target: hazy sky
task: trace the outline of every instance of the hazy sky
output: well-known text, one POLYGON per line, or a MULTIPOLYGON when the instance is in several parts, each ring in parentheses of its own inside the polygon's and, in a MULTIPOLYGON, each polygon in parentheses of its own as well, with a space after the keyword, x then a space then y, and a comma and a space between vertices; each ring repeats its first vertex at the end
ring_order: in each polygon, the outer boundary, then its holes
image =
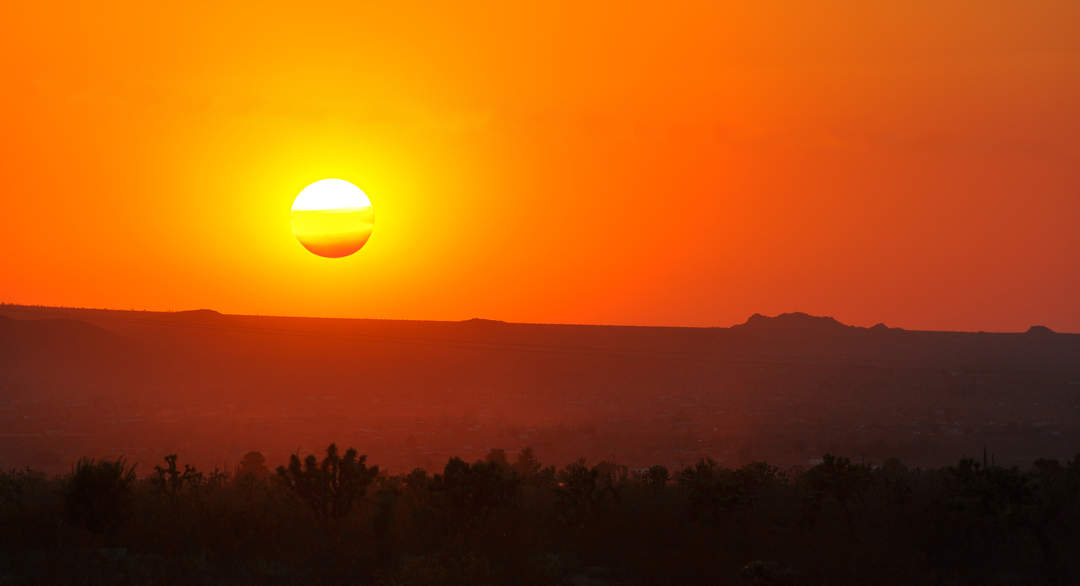
POLYGON ((1021 330, 1034 323, 1080 332, 1080 1, 862 2, 659 2, 650 8, 620 2, 607 9, 570 3, 289 3, 259 9, 205 5, 2 3, 0 31, 0 162, 4 179, 0 301, 148 309, 212 308, 232 313, 447 319, 478 316, 516 321, 729 326, 752 314, 801 310, 867 326, 880 321, 907 328, 1021 330), (289 205, 304 185, 327 176, 348 179, 368 192, 375 209, 375 232, 363 250, 345 260, 322 259, 307 252, 289 232, 289 205))

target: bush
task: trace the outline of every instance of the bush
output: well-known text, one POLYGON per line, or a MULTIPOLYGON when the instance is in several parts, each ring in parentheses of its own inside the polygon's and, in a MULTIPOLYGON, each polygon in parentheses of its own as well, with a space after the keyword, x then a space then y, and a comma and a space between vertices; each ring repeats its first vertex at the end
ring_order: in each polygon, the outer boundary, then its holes
POLYGON ((127 466, 123 457, 114 461, 106 460, 97 462, 92 459, 80 459, 65 484, 65 519, 70 524, 84 528, 94 533, 103 533, 123 521, 130 511, 132 503, 132 486, 135 480, 134 466, 127 466))

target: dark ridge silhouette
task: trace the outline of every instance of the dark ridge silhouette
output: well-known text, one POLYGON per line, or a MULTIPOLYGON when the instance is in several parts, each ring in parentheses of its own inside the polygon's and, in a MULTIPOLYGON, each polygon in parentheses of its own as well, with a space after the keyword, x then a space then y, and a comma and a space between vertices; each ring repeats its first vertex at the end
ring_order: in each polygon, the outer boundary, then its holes
POLYGON ((466 325, 504 325, 509 323, 501 320, 495 320, 483 318, 471 318, 466 320, 462 320, 460 323, 466 325))
POLYGON ((210 309, 197 309, 193 310, 188 310, 173 312, 173 315, 184 318, 204 318, 215 319, 224 316, 220 312, 210 309))
POLYGON ((1056 333, 1053 330, 1045 326, 1039 325, 1032 325, 1026 332, 1026 334, 1031 335, 1051 335, 1056 333))
POLYGON ((799 335, 825 335, 840 332, 849 332, 856 328, 844 324, 831 317, 822 317, 814 316, 801 312, 793 312, 771 317, 756 313, 749 317, 745 323, 734 325, 732 329, 766 334, 799 335))

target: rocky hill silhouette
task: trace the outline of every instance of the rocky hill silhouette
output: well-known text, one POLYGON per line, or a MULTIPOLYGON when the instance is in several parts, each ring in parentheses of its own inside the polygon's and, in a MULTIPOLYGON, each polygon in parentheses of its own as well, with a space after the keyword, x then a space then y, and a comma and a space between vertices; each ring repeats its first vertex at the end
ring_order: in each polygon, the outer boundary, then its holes
POLYGON ((832 317, 824 316, 814 316, 801 312, 792 312, 770 317, 757 313, 753 314, 742 324, 735 325, 731 329, 749 331, 757 333, 789 335, 796 334, 811 335, 829 335, 839 332, 850 332, 855 327, 843 324, 832 317))

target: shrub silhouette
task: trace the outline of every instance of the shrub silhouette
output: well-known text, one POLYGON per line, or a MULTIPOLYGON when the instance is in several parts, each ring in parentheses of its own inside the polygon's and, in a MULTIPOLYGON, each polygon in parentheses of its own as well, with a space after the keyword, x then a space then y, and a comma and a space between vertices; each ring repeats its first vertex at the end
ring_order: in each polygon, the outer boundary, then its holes
POLYGON ((105 460, 96 462, 92 459, 80 459, 65 484, 65 518, 70 524, 82 527, 94 533, 102 533, 120 523, 129 513, 132 502, 132 486, 135 480, 134 466, 127 466, 123 457, 113 461, 105 460))
POLYGON ((325 522, 346 517, 352 509, 353 503, 364 495, 367 488, 378 475, 378 466, 366 467, 366 456, 358 456, 358 451, 350 447, 341 458, 335 443, 328 446, 325 457, 320 464, 314 455, 308 455, 302 462, 297 454, 291 455, 288 467, 280 466, 277 470, 278 479, 308 505, 320 520, 325 522))
POLYGON ((666 486, 670 478, 670 474, 667 468, 661 465, 654 465, 645 470, 641 477, 641 483, 653 492, 661 492, 666 486))
POLYGON ((454 457, 434 476, 422 469, 382 476, 352 449, 341 455, 332 444, 324 457, 298 457, 250 491, 239 482, 219 483, 169 459, 141 480, 124 461, 82 461, 63 479, 21 471, 1 472, 0 476, 0 584, 92 583, 349 584, 605 584, 886 585, 923 584, 1080 584, 1080 457, 1068 461, 1040 460, 1028 469, 1009 468, 967 460, 938 469, 907 468, 897 460, 868 465, 829 455, 815 468, 781 471, 761 462, 732 469, 707 459, 666 474, 659 465, 628 476, 620 465, 572 463, 550 478, 531 453, 525 456, 522 476, 514 460, 497 451, 474 463, 454 457), (355 514, 362 501, 365 515, 355 514))
POLYGON ((14 469, 8 472, 0 471, 0 507, 13 509, 21 512, 25 507, 28 493, 33 492, 46 482, 45 476, 28 468, 14 469))
POLYGON ((754 560, 742 568, 740 575, 743 584, 747 586, 795 586, 797 582, 796 574, 789 568, 777 562, 754 560))
POLYGON ((166 467, 155 466, 151 483, 160 491, 174 496, 186 487, 197 488, 203 483, 203 475, 193 467, 185 464, 183 472, 180 472, 177 466, 177 454, 165 455, 166 467))

